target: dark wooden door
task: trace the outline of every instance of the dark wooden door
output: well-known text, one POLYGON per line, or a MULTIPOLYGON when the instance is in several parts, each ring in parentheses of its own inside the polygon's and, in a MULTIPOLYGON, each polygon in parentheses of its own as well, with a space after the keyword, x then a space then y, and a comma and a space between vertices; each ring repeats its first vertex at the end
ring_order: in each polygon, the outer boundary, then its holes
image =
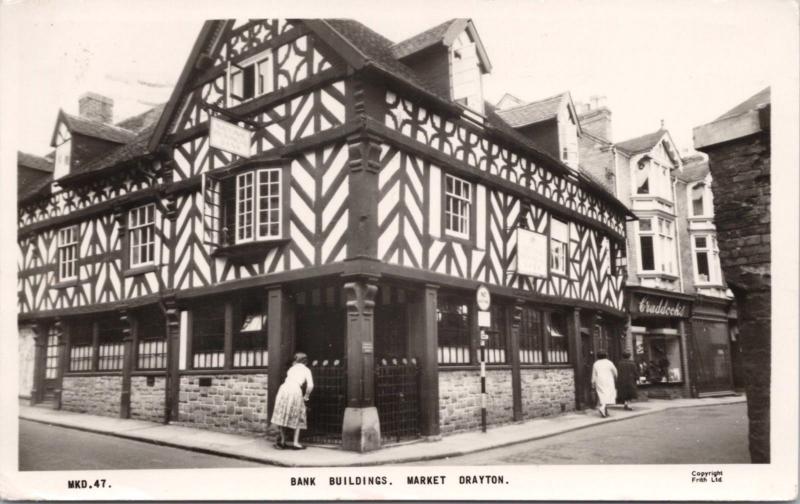
POLYGON ((581 330, 581 364, 583 367, 583 385, 582 390, 583 398, 582 403, 587 407, 593 408, 596 404, 595 395, 592 390, 591 384, 592 370, 593 364, 595 360, 594 339, 588 331, 581 330))

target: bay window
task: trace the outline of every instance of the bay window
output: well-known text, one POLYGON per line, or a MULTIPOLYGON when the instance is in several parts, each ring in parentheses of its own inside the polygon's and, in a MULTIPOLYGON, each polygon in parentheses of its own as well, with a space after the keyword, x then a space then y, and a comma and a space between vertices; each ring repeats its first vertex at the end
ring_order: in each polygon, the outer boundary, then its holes
POLYGON ((552 273, 565 275, 567 271, 568 245, 568 224, 551 218, 550 237, 550 268, 552 273))
POLYGON ((470 235, 470 219, 472 203, 472 186, 470 182, 448 174, 447 173, 445 181, 445 230, 447 234, 457 237, 468 239, 470 235))
POLYGON ((670 221, 662 218, 658 218, 658 234, 661 245, 661 271, 670 274, 675 274, 675 248, 673 234, 673 223, 670 221))
POLYGON ((282 203, 281 168, 266 168, 242 173, 236 176, 235 189, 235 243, 245 243, 257 240, 279 239, 282 235, 282 203))
POLYGON ((658 272, 673 275, 677 275, 676 256, 673 221, 660 217, 643 217, 638 220, 637 227, 640 268, 641 272, 658 272))
POLYGON ((672 193, 670 168, 659 163, 648 157, 643 157, 636 165, 634 169, 635 195, 649 195, 659 197, 672 202, 672 193))

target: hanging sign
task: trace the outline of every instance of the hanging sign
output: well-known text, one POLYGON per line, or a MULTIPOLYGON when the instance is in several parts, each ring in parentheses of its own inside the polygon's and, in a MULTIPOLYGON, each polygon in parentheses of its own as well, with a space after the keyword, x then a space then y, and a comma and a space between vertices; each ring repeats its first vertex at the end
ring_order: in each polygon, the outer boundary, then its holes
POLYGON ((491 303, 491 297, 490 293, 488 289, 485 285, 481 285, 477 288, 476 295, 476 300, 478 308, 483 311, 489 310, 491 303))
POLYGON ((216 117, 211 117, 209 127, 209 142, 210 146, 230 153, 245 157, 251 157, 251 142, 252 132, 247 129, 225 121, 216 117))
POLYGON ((546 278, 548 274, 547 253, 547 246, 548 240, 546 235, 525 229, 517 229, 516 232, 517 251, 515 264, 512 267, 512 271, 519 275, 542 277, 546 278))

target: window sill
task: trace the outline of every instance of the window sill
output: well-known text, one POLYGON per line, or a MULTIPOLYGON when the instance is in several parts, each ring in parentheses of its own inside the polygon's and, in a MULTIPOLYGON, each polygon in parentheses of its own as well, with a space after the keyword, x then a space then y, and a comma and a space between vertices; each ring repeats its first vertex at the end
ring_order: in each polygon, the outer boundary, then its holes
POLYGON ((475 245, 474 241, 469 237, 459 235, 455 235, 445 231, 442 235, 442 239, 462 244, 467 246, 474 247, 475 245))
POLYGON ((78 286, 79 282, 78 278, 72 278, 74 279, 65 280, 52 285, 52 288, 59 289, 61 289, 78 286))
POLYGON ((64 371, 64 377, 82 377, 105 376, 122 376, 123 372, 120 368, 120 370, 113 370, 91 371, 64 371))
POLYGON ((244 243, 221 246, 217 247, 212 254, 212 256, 219 257, 226 257, 234 259, 247 260, 258 260, 267 254, 271 248, 284 245, 290 242, 290 238, 276 238, 272 239, 258 240, 244 243))
POLYGON ((681 386, 685 383, 682 381, 677 381, 675 382, 671 382, 641 383, 637 383, 637 387, 643 388, 647 388, 657 386, 681 386))
POLYGON ((726 289, 725 285, 714 283, 709 283, 695 282, 695 287, 699 289, 726 289))
POLYGON ((154 264, 148 264, 127 269, 122 276, 127 277, 136 276, 157 271, 157 266, 154 264))
POLYGON ((639 271, 638 276, 641 278, 660 278, 668 280, 678 280, 679 276, 674 274, 661 272, 643 272, 639 271))

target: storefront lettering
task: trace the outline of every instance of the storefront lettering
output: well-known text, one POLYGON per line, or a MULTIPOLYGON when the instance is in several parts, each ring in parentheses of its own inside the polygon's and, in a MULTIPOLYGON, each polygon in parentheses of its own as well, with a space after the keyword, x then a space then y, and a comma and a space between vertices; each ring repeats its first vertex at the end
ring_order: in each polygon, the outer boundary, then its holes
POLYGON ((638 310, 641 314, 675 317, 685 317, 687 316, 685 304, 678 302, 671 302, 665 299, 660 299, 657 304, 653 304, 648 296, 643 296, 638 305, 638 310))

